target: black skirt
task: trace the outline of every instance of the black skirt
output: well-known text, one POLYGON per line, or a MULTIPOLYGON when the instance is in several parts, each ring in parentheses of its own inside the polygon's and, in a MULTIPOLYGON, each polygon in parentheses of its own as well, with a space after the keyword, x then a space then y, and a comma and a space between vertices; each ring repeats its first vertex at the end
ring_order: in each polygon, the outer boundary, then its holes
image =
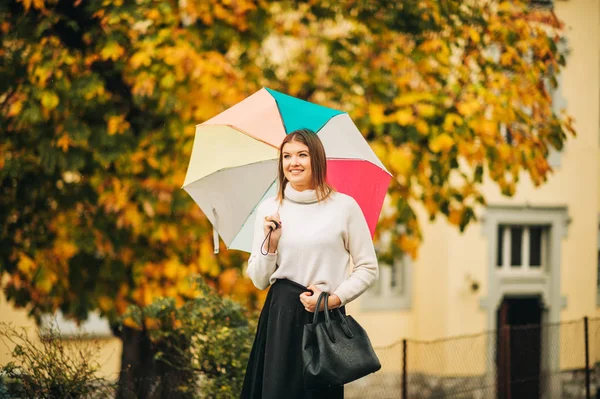
MULTIPOLYGON (((301 293, 309 291, 306 287, 289 280, 282 279, 277 281, 271 286, 259 319, 256 336, 254 341, 246 371, 241 398, 246 399, 343 399, 344 393, 343 386, 319 390, 305 390, 303 385, 302 346, 302 337, 304 325, 312 322, 313 313, 307 312, 298 298, 301 293)), ((324 317, 322 311, 318 318, 324 317)))

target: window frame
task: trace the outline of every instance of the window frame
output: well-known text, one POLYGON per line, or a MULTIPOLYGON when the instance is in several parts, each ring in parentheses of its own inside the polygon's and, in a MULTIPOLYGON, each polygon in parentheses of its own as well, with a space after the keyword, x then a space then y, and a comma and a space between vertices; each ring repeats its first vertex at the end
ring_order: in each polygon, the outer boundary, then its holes
POLYGON ((596 282, 597 280, 596 293, 597 299, 596 303, 597 307, 600 307, 600 215, 598 215, 598 221, 597 242, 597 277, 596 282))
POLYGON ((401 282, 399 287, 395 288, 382 286, 391 284, 392 280, 392 269, 391 265, 383 263, 379 263, 379 273, 378 280, 374 285, 361 296, 360 305, 361 310, 369 311, 384 310, 399 310, 410 309, 412 305, 412 261, 409 254, 405 254, 395 258, 393 267, 401 274, 401 282))
POLYGON ((551 226, 547 224, 526 224, 522 223, 514 224, 507 224, 501 223, 497 225, 498 231, 497 235, 498 241, 496 248, 496 264, 497 270, 501 273, 543 273, 547 271, 549 260, 549 244, 550 230, 551 226), (540 246, 540 265, 531 265, 531 231, 536 228, 541 229, 540 246), (513 264, 512 253, 513 229, 521 228, 520 259, 520 264, 513 264), (502 264, 498 264, 498 260, 502 260, 502 264), (502 248, 497 247, 502 244, 502 248))

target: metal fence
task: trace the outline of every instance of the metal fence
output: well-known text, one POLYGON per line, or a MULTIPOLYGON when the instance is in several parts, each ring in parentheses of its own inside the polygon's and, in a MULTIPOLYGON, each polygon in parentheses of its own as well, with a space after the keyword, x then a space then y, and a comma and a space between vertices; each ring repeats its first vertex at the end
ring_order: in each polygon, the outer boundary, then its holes
MULTIPOLYGON (((550 324, 518 326, 508 326, 499 330, 430 341, 422 341, 406 339, 385 347, 375 348, 382 363, 382 370, 345 386, 345 398, 350 399, 423 399, 427 398, 482 399, 486 398, 509 399, 559 398, 564 399, 600 399, 600 318, 586 319, 550 324)), ((115 381, 97 385, 91 394, 83 397, 98 399, 113 398, 126 399, 192 397, 191 392, 179 392, 175 395, 163 390, 177 387, 176 383, 170 384, 171 376, 149 377, 143 394, 131 387, 122 386, 120 391, 115 381)), ((0 398, 24 398, 9 394, 0 381, 0 398)), ((218 398, 233 398, 238 396, 223 392, 218 398)), ((61 394, 50 397, 69 397, 61 394)))
POLYGON ((600 318, 592 319, 586 317, 580 320, 549 324, 505 327, 499 330, 432 341, 402 340, 390 346, 375 348, 383 366, 380 371, 346 386, 346 398, 376 398, 380 399, 395 398, 407 399, 436 398, 487 398, 510 399, 525 398, 600 399, 600 318))

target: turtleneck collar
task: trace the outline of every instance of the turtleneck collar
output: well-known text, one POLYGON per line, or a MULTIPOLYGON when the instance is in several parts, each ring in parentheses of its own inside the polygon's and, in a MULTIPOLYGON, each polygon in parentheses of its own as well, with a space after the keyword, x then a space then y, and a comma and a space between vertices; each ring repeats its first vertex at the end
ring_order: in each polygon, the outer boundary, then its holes
POLYGON ((310 204, 318 202, 316 192, 317 191, 308 189, 300 192, 294 189, 289 182, 284 189, 284 197, 292 202, 306 204, 310 204))

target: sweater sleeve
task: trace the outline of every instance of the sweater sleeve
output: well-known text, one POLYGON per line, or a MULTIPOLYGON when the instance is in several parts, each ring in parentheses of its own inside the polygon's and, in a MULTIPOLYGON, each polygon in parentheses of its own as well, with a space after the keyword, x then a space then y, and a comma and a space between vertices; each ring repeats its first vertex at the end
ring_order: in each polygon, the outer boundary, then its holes
POLYGON ((354 199, 351 198, 350 202, 347 228, 345 240, 347 249, 352 257, 353 267, 352 272, 348 278, 340 284, 334 292, 340 298, 342 306, 355 299, 367 290, 376 280, 378 276, 378 263, 369 228, 362 211, 354 199))
POLYGON ((266 289, 270 284, 270 277, 276 271, 277 253, 264 255, 260 248, 265 238, 263 223, 265 212, 263 204, 257 209, 256 222, 255 220, 252 251, 248 261, 247 273, 255 286, 261 290, 266 289))

